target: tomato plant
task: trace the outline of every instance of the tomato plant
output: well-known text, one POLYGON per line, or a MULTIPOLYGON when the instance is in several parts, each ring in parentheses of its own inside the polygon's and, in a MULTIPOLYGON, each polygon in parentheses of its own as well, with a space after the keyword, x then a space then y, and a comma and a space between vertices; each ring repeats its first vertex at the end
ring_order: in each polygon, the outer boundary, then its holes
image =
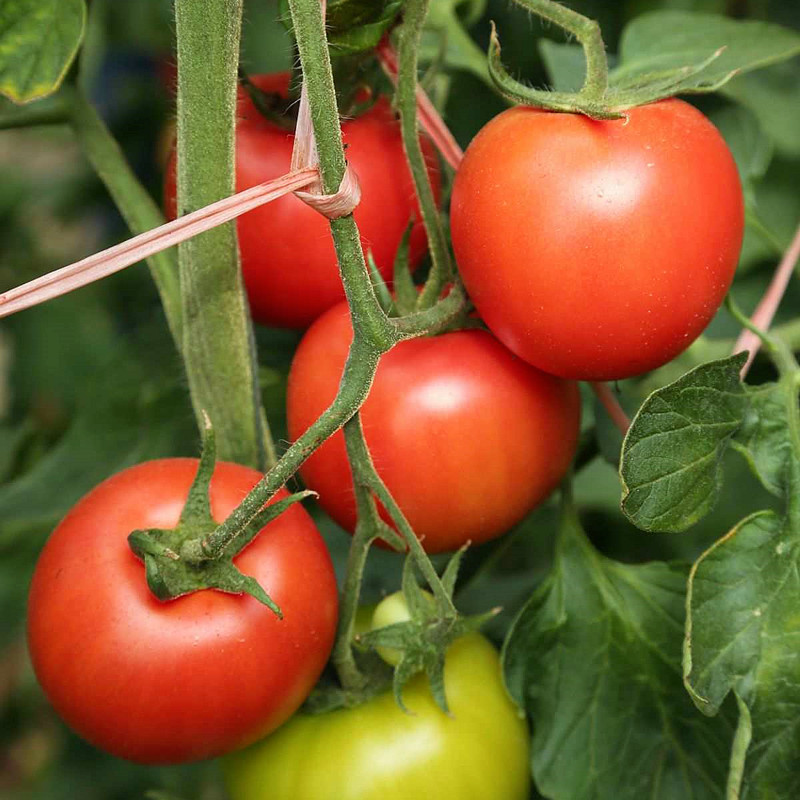
MULTIPOLYGON (((139 464, 108 479, 78 502, 52 534, 37 563, 29 595, 28 642, 36 675, 54 707, 70 726, 95 745, 126 759, 154 763, 171 763, 208 758, 248 744, 278 726, 294 712, 318 678, 331 649, 337 619, 337 591, 329 554, 309 515, 296 504, 279 516, 236 558, 237 567, 259 580, 282 609, 283 619, 251 597, 204 590, 163 603, 153 596, 145 583, 144 566, 130 550, 126 537, 135 529, 175 526, 198 465, 194 459, 166 459, 139 464)), ((210 495, 213 516, 221 521, 259 480, 259 472, 221 461, 213 474, 210 495)))
POLYGON ((146 3, 0 2, 0 576, 0 791, 4 800, 102 800, 143 796, 222 800, 225 770, 234 797, 545 797, 549 800, 795 799, 800 771, 800 664, 796 652, 800 556, 800 331, 795 275, 800 257, 800 125, 800 5, 795 1, 654 0, 611 4, 546 0, 205 0, 157 0, 146 3), (231 192, 255 183, 289 191, 316 172, 329 190, 339 185, 348 159, 365 187, 362 206, 329 222, 290 196, 242 215, 250 201, 231 192), (359 536, 331 534, 339 600, 325 549, 301 508, 267 518, 310 494, 299 491, 264 508, 279 486, 291 486, 300 468, 323 499, 316 518, 329 530, 325 511, 359 536), (181 161, 179 188, 167 174, 166 201, 187 216, 166 228, 151 189, 164 182, 155 142, 172 118, 181 161), (313 122, 302 143, 318 162, 301 177, 286 175, 298 104, 313 122), (409 268, 389 273, 410 219, 410 268, 430 251, 417 302, 409 268), (85 494, 123 465, 196 453, 199 428, 205 446, 191 490, 194 461, 147 462, 85 494), (22 630, 29 580, 43 546, 30 597, 29 651, 44 691, 32 682, 22 630), (151 769, 134 762, 202 759, 242 746, 224 762, 151 769), (176 63, 177 99, 159 86, 154 66, 176 63), (395 540, 387 524, 406 537, 408 553, 372 550, 395 540), (56 708, 85 739, 126 758, 114 758, 58 725, 56 708), (222 461, 211 493, 217 525, 205 503, 216 451, 222 461), (578 393, 573 379, 586 378, 578 453, 578 393), (364 605, 401 585, 408 612, 395 594, 373 609, 364 605), (446 171, 441 192, 436 159, 422 129, 435 141, 446 171), (252 326, 254 319, 308 330, 302 333, 252 326), (352 120, 352 101, 383 98, 352 120), (287 67, 305 91, 285 95, 287 67), (575 11, 591 7, 604 18, 601 25, 575 11), (703 330, 727 289, 727 307, 703 330), (386 281, 368 268, 370 248, 386 281), (539 503, 558 482, 558 501, 539 503))
MULTIPOLYGON (((382 359, 369 396, 361 410, 365 436, 377 470, 429 553, 455 550, 467 541, 482 542, 502 534, 545 498, 563 476, 575 450, 579 426, 579 398, 576 385, 541 373, 515 358, 486 331, 464 330, 400 343, 382 359)), ((319 416, 336 394, 353 331, 345 304, 329 310, 308 330, 298 348, 289 375, 287 408, 290 437, 296 438, 319 416)), ((299 470, 309 487, 320 493, 320 503, 343 528, 354 529, 355 507, 343 435, 339 433, 321 446, 299 470)))
POLYGON ((546 372, 573 379, 610 380, 632 376, 660 366, 686 349, 712 319, 734 277, 743 235, 743 198, 736 165, 720 133, 699 111, 684 102, 672 99, 628 110, 623 119, 600 121, 576 114, 560 114, 520 106, 504 112, 487 124, 470 144, 454 184, 451 213, 453 243, 461 275, 483 319, 502 342, 523 359, 546 372))
MULTIPOLYGON (((424 676, 416 676, 405 688, 402 696, 411 714, 403 713, 390 692, 383 693, 358 706, 319 715, 299 714, 272 736, 224 760, 226 781, 232 800, 422 800, 434 796, 443 800, 524 800, 529 797, 528 734, 524 719, 511 702, 503 685, 498 655, 493 646, 480 634, 470 634, 452 643, 445 658, 445 681, 451 717, 436 706, 424 676)), ((374 610, 383 625, 408 618, 398 611, 400 606, 391 595, 374 610)))
MULTIPOLYGON (((253 318, 261 324, 304 329, 320 314, 344 298, 328 222, 324 217, 291 194, 246 214, 237 221, 242 270, 253 318)), ((414 220, 409 241, 409 263, 415 267, 425 253, 426 239, 415 197, 414 185, 406 163, 398 124, 385 98, 381 98, 360 117, 343 121, 342 133, 349 163, 358 176, 363 196, 355 212, 364 251, 371 252, 383 277, 390 278, 396 252, 407 226, 414 220)), ((289 172, 294 139, 292 132, 269 120, 258 111, 244 91, 240 89, 236 135, 236 185, 238 192, 289 172)), ((251 81, 262 90, 287 94, 288 73, 251 76, 251 81)), ((171 217, 175 215, 175 157, 173 153, 166 172, 165 203, 171 217)), ((436 196, 441 188, 436 154, 429 140, 421 139, 436 196)))

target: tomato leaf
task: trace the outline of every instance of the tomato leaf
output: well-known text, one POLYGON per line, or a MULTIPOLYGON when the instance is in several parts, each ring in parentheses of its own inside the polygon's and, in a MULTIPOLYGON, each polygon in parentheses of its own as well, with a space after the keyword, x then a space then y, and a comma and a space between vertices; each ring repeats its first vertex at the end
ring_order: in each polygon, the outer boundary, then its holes
POLYGON ((786 394, 794 391, 790 384, 768 383, 748 390, 750 402, 743 424, 732 440, 732 447, 743 455, 757 477, 767 490, 778 496, 782 496, 786 489, 787 466, 792 457, 790 441, 787 435, 788 420, 786 394))
POLYGON ((727 713, 711 720, 696 712, 681 683, 680 654, 684 628, 684 589, 688 567, 656 562, 644 565, 624 565, 601 556, 587 540, 573 512, 563 517, 556 561, 547 581, 535 592, 513 624, 502 653, 508 688, 533 719, 532 768, 538 790, 552 800, 624 800, 722 797, 733 727, 727 713))
POLYGON ((705 515, 713 506, 720 488, 720 462, 728 441, 742 423, 748 399, 739 378, 739 371, 746 357, 744 353, 699 366, 676 381, 652 393, 643 404, 633 421, 623 443, 620 472, 623 487, 622 511, 641 530, 673 532, 685 530, 705 515))
POLYGON ((739 105, 731 105, 710 113, 710 119, 723 135, 736 161, 743 184, 763 178, 770 164, 774 150, 772 141, 766 133, 754 113, 739 105))
POLYGON ((768 510, 748 517, 701 556, 693 568, 689 585, 687 634, 684 658, 685 682, 699 708, 708 714, 716 714, 728 694, 733 692, 740 706, 740 726, 729 779, 733 796, 764 797, 796 797, 800 791, 800 729, 797 724, 797 710, 800 705, 800 661, 797 656, 797 643, 800 636, 800 571, 800 515, 797 508, 798 464, 793 462, 792 490, 795 496, 786 519, 768 510))
POLYGON ((578 92, 584 84, 586 69, 586 62, 583 48, 576 44, 555 42, 549 39, 541 38, 537 43, 539 53, 543 62, 553 89, 560 92, 578 92))
POLYGON ((610 74, 610 85, 616 92, 630 90, 655 80, 665 83, 674 81, 673 94, 717 89, 736 75, 788 59, 800 52, 800 33, 772 23, 734 20, 720 15, 664 10, 641 15, 632 20, 623 31, 619 50, 620 66, 610 74))
POLYGON ((795 59, 757 72, 743 75, 734 79, 723 88, 723 93, 749 109, 753 112, 780 152, 795 158, 800 156, 800 139, 797 135, 797 131, 800 127, 800 63, 795 59))
POLYGON ((28 470, 0 488, 0 549, 17 546, 20 542, 41 543, 41 538, 79 498, 113 472, 151 458, 175 455, 185 441, 191 441, 191 421, 184 392, 158 393, 140 375, 136 386, 134 374, 124 379, 120 375, 112 388, 107 380, 99 381, 95 402, 83 405, 70 427, 58 443, 28 470))
POLYGON ((86 9, 84 0, 4 0, 0 7, 0 93, 19 103, 25 103, 53 93, 60 85, 80 46, 86 22, 86 9))

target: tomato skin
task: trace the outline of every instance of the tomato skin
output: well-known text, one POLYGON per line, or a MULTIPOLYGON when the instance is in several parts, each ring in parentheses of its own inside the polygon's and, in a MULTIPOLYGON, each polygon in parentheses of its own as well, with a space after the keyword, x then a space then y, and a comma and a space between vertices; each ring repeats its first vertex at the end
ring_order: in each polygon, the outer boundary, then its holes
MULTIPOLYGON (((337 591, 330 556, 307 511, 295 504, 267 526, 235 560, 241 571, 255 576, 284 612, 283 621, 252 597, 205 590, 163 603, 147 588, 143 565, 127 546, 127 535, 136 528, 175 527, 197 467, 195 459, 166 459, 141 464, 110 477, 76 504, 51 535, 36 565, 29 597, 28 644, 35 672, 51 703, 68 724, 91 743, 122 758, 145 763, 173 763, 208 758, 251 743, 280 725, 304 700, 321 673, 332 646, 337 620, 337 591)), ((210 497, 213 517, 221 522, 261 478, 260 472, 220 461, 212 479, 210 497)))
MULTIPOLYGON (((429 553, 455 550, 467 541, 478 543, 500 535, 527 514, 559 483, 573 456, 579 432, 579 395, 576 385, 539 372, 512 355, 486 331, 466 330, 402 342, 382 358, 369 396, 361 410, 364 434, 377 470, 429 553)), ((335 397, 353 332, 345 303, 321 316, 303 337, 290 368, 287 401, 289 435, 294 440, 306 430, 335 397)), ((306 484, 320 494, 319 503, 343 528, 354 530, 356 511, 343 434, 339 432, 323 444, 299 470, 306 484)))
POLYGON ((487 124, 470 144, 455 180, 451 208, 451 230, 459 271, 483 319, 499 339, 516 354, 538 368, 562 377, 590 380, 622 379, 658 367, 678 355, 699 335, 719 307, 732 280, 741 247, 744 220, 742 192, 735 162, 719 132, 698 110, 679 100, 671 99, 628 110, 627 119, 604 121, 522 107, 507 110, 487 124))
POLYGON ((225 779, 232 800, 457 800, 526 800, 529 795, 528 728, 504 690, 498 654, 490 643, 479 634, 470 634, 452 644, 445 661, 445 686, 452 717, 448 717, 434 704, 425 675, 415 677, 406 687, 402 696, 413 716, 400 711, 390 691, 362 705, 315 716, 299 714, 265 740, 244 751, 227 756, 224 763, 225 779))
MULTIPOLYGON (((254 320, 265 325, 303 329, 326 310, 345 298, 328 220, 297 198, 290 194, 241 216, 237 221, 242 270, 254 320)), ((371 109, 358 118, 341 123, 348 162, 359 177, 363 199, 354 212, 365 254, 370 250, 383 277, 390 281, 397 248, 411 219, 421 220, 412 178, 406 163, 399 126, 386 99, 380 98, 371 109)), ((240 91, 236 137, 236 191, 241 191, 289 172, 294 136, 263 117, 240 91)), ((423 223, 414 223, 409 242, 409 263, 417 266, 427 248, 423 223)), ((420 138, 437 202, 440 195, 441 179, 434 147, 427 138, 420 138)), ((287 94, 288 73, 251 76, 251 80, 264 90, 287 94)), ((166 172, 165 203, 168 216, 175 217, 175 156, 173 152, 166 172)))

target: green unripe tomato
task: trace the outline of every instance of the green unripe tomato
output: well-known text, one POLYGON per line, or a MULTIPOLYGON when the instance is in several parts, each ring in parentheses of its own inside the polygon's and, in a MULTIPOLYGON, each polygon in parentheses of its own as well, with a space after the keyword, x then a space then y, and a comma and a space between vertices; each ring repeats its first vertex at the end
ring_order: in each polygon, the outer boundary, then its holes
POLYGON ((426 676, 419 675, 406 686, 403 697, 411 715, 399 709, 389 691, 359 706, 314 716, 299 714, 272 735, 247 749, 231 755, 224 760, 225 779, 232 800, 451 800, 526 800, 529 795, 529 736, 525 720, 509 698, 502 681, 500 660, 495 649, 481 634, 470 634, 456 641, 446 653, 445 682, 451 716, 444 714, 434 703, 426 676))
MULTIPOLYGON (((402 592, 396 592, 383 598, 375 608, 372 615, 371 629, 374 630, 394 624, 407 621, 411 618, 405 598, 402 592)), ((399 663, 402 653, 397 649, 392 647, 380 646, 375 649, 382 659, 391 666, 395 666, 399 663)), ((429 592, 422 592, 429 601, 432 607, 435 599, 429 592)))

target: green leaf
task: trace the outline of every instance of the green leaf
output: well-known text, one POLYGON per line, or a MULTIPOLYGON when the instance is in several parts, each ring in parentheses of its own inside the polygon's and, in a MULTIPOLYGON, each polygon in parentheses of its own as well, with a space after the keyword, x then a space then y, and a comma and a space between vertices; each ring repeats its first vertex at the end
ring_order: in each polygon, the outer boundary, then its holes
POLYGON ((699 366, 671 384, 652 393, 643 404, 633 421, 623 443, 620 472, 623 487, 622 511, 641 530, 673 532, 684 530, 704 516, 714 506, 720 487, 720 462, 729 439, 742 423, 748 401, 738 375, 747 356, 738 355, 699 366))
POLYGON ((583 85, 585 79, 586 67, 585 55, 581 46, 567 43, 559 43, 542 37, 537 43, 538 49, 553 89, 560 92, 578 92, 583 85))
POLYGON ((103 381, 93 402, 83 404, 70 427, 59 442, 28 471, 0 488, 0 548, 12 547, 33 534, 41 534, 53 527, 72 505, 94 486, 121 469, 151 458, 176 455, 180 442, 191 440, 192 418, 184 392, 153 394, 153 387, 142 381, 136 385, 134 375, 118 378, 116 383, 103 381))
POLYGON ((791 522, 771 512, 760 512, 746 519, 712 547, 695 563, 689 585, 687 636, 684 660, 685 682, 696 703, 705 713, 715 714, 730 691, 734 693, 740 704, 746 706, 741 737, 750 742, 748 752, 731 774, 732 797, 739 797, 740 782, 743 786, 742 798, 790 798, 800 796, 800 660, 797 653, 800 640, 800 533, 796 518, 791 522))
POLYGON ((532 769, 538 789, 551 800, 640 800, 721 798, 734 726, 724 714, 710 720, 697 713, 681 684, 680 653, 684 623, 684 590, 687 567, 662 563, 628 566, 609 560, 594 550, 571 512, 563 521, 557 557, 549 579, 532 597, 512 626, 502 654, 509 689, 533 720, 532 769))
POLYGON ((741 453, 765 488, 777 496, 783 496, 786 486, 787 466, 792 456, 788 433, 787 394, 794 391, 790 383, 767 383, 748 390, 750 402, 743 424, 732 441, 733 448, 741 453))
POLYGON ((670 10, 653 12, 636 17, 624 29, 620 44, 620 66, 610 74, 610 85, 616 89, 630 88, 656 76, 666 78, 670 76, 677 81, 676 92, 701 91, 718 87, 738 74, 786 60, 800 52, 800 33, 772 23, 734 20, 719 15, 670 10), (688 67, 700 67, 722 48, 718 55, 694 74, 681 76, 681 71, 688 67))
POLYGON ((726 84, 722 91, 727 96, 735 100, 752 111, 779 151, 791 157, 800 157, 800 137, 796 134, 800 127, 800 63, 796 59, 789 62, 775 65, 770 68, 738 77, 726 84))
POLYGON ((53 93, 60 85, 80 46, 86 22, 86 9, 84 0, 4 0, 0 6, 0 93, 19 103, 25 103, 53 93))
MULTIPOLYGON (((329 0, 326 12, 326 27, 332 56, 348 56, 368 52, 376 47, 383 35, 391 27, 401 10, 404 0, 329 0)), ((288 7, 288 0, 280 0, 281 18, 291 27, 291 19, 288 7)))
POLYGON ((768 169, 773 153, 773 144, 753 112, 741 105, 727 106, 712 113, 710 119, 720 131, 725 139, 736 161, 742 182, 747 183, 762 178, 768 169))

